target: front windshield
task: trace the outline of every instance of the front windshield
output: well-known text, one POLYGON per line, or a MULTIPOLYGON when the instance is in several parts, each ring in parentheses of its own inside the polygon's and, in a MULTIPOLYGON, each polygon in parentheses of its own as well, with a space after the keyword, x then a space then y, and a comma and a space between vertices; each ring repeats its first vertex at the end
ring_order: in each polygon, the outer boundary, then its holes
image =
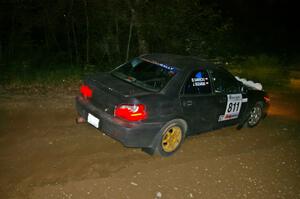
POLYGON ((112 71, 112 74, 117 77, 121 79, 143 88, 147 90, 155 91, 159 91, 163 88, 164 88, 167 83, 176 73, 176 68, 174 67, 163 64, 156 63, 152 63, 148 61, 138 58, 136 58, 131 61, 127 63, 112 71))

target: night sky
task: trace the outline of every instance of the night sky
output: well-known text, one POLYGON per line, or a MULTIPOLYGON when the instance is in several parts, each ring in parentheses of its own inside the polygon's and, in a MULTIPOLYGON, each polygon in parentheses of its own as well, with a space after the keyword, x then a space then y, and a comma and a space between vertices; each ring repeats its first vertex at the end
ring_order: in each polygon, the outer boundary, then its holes
POLYGON ((232 17, 236 24, 236 31, 241 31, 244 39, 250 43, 253 41, 260 40, 261 44, 269 50, 279 50, 283 48, 287 48, 291 51, 295 50, 299 50, 300 21, 299 8, 295 1, 273 0, 264 0, 260 1, 256 0, 252 1, 240 0, 230 0, 226 1, 219 1, 223 11, 224 11, 225 15, 232 17))

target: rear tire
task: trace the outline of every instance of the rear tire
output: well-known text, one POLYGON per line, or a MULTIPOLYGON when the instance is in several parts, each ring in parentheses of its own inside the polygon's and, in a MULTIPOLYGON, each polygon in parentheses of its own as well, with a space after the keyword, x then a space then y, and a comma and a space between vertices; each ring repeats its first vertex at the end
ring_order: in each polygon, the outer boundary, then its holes
POLYGON ((177 119, 171 121, 166 124, 162 128, 160 132, 160 137, 158 140, 156 151, 158 154, 164 157, 167 157, 175 153, 180 147, 184 140, 187 128, 186 124, 183 120, 177 119))
POLYGON ((258 125, 263 116, 263 104, 260 102, 259 102, 251 109, 249 117, 247 121, 247 126, 250 128, 252 128, 258 125))

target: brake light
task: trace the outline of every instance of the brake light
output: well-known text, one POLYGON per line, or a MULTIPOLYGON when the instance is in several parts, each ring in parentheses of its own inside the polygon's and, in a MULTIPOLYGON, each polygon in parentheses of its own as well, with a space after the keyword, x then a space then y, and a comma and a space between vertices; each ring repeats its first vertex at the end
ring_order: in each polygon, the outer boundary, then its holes
POLYGON ((81 93, 83 97, 87 99, 87 98, 91 98, 92 96, 92 92, 93 92, 91 88, 90 87, 86 85, 82 85, 80 89, 80 93, 81 93))
POLYGON ((138 121, 143 120, 147 118, 147 114, 145 105, 141 104, 121 104, 116 107, 114 113, 115 116, 129 121, 138 121))

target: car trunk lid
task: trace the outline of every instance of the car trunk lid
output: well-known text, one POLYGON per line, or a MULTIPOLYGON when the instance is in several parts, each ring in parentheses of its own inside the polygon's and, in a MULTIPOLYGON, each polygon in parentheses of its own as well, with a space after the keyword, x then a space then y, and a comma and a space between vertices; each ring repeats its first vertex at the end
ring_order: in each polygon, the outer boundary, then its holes
POLYGON ((113 76, 109 73, 101 73, 87 79, 86 83, 91 86, 93 91, 93 95, 91 99, 91 103, 95 106, 101 110, 106 112, 109 114, 113 115, 115 106, 123 103, 127 103, 135 101, 137 96, 146 95, 152 93, 149 91, 147 91, 118 78, 113 76))

